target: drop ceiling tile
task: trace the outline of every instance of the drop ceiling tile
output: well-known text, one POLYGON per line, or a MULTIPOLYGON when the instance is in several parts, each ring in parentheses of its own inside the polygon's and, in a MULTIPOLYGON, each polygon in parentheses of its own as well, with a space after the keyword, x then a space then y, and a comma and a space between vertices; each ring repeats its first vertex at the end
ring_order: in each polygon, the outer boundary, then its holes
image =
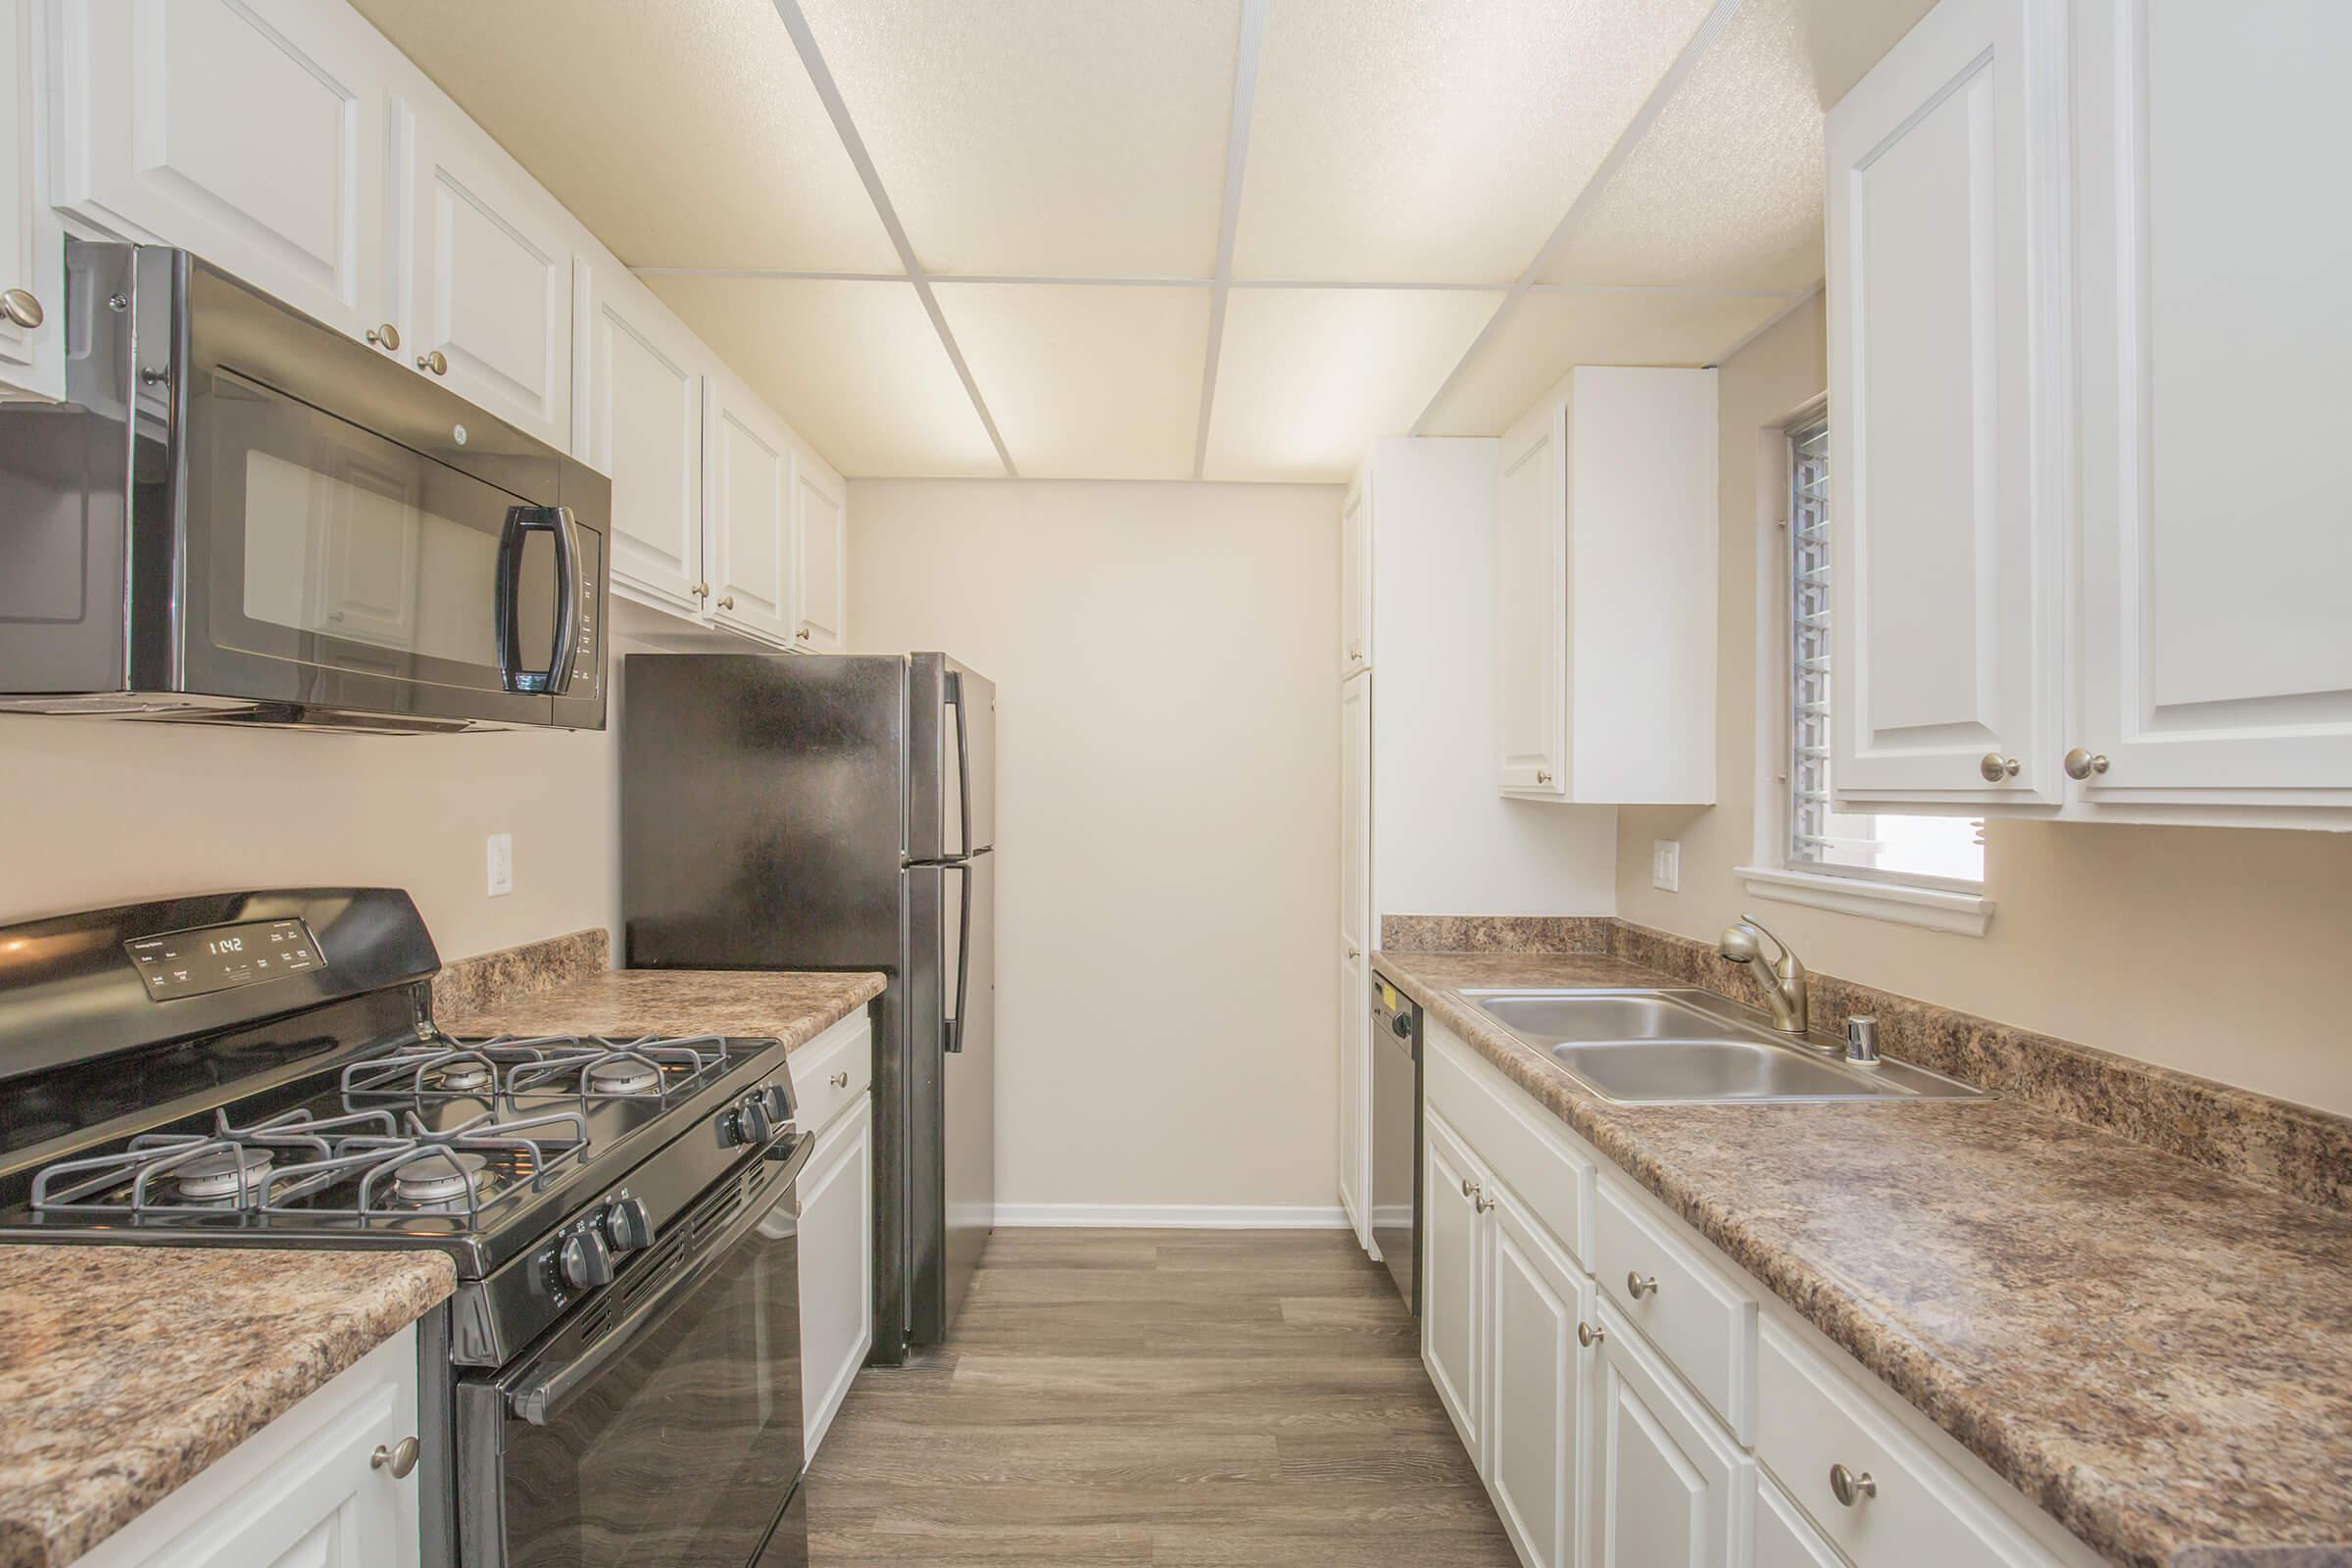
POLYGON ((897 255, 770 0, 694 0, 694 4, 579 4, 572 0, 357 0, 358 8, 627 265, 897 272, 897 255))
POLYGON ((723 349, 724 360, 766 403, 847 477, 1001 475, 1004 468, 911 284, 652 275, 645 281, 705 343, 723 349))
POLYGON ((1342 481, 1351 474, 1375 438, 1407 433, 1425 404, 1497 307, 1501 294, 1479 290, 1300 289, 1237 289, 1230 294, 1203 477, 1233 480, 1342 481))
POLYGON ((1513 316, 1484 347, 1431 415, 1427 434, 1458 436, 1497 436, 1573 368, 1580 365, 1696 367, 1716 363, 1727 350, 1795 302, 1791 298, 1769 295, 1616 290, 1554 293, 1538 290, 1525 294, 1513 316))
POLYGON ((1192 474, 1209 307, 1207 288, 941 283, 934 286, 944 313, 1018 470, 1023 476, 1117 479, 1186 479, 1192 474))
POLYGON ((1239 27, 1240 0, 802 0, 803 11, 916 254, 926 270, 1005 275, 1204 277, 1213 270, 1239 27))
POLYGON ((1823 123, 1794 0, 1750 0, 1733 18, 1584 217, 1544 278, 1560 283, 1645 284, 1806 290, 1823 276, 1823 123))
POLYGON ((1710 9, 1710 0, 1281 0, 1269 10, 1234 260, 1236 277, 1352 280, 1509 282, 1518 278, 1710 9))

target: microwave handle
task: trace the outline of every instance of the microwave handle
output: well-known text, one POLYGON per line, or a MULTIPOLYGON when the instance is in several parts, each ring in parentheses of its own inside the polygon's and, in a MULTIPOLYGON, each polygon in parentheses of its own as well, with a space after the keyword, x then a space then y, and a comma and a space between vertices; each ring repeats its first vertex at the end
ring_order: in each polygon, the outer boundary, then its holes
POLYGON ((501 531, 498 555, 495 612, 498 661, 503 683, 510 691, 562 693, 567 687, 575 662, 580 621, 579 583, 580 572, 576 521, 569 507, 510 507, 501 531), (520 576, 525 536, 532 531, 547 531, 556 543, 558 612, 554 638, 545 671, 521 669, 519 647, 520 576))
POLYGON ((793 1188, 814 1152, 815 1136, 801 1134, 786 1152, 786 1140, 794 1136, 789 1129, 763 1152, 769 1160, 782 1160, 784 1168, 761 1188, 761 1196, 721 1238, 604 1334, 576 1358, 537 1371, 507 1393, 508 1408, 515 1418, 544 1427, 557 1417, 564 1404, 590 1383, 604 1365, 627 1349, 662 1319, 672 1302, 702 1282, 718 1256, 742 1240, 770 1207, 769 1195, 781 1193, 786 1200, 793 1199, 793 1188))

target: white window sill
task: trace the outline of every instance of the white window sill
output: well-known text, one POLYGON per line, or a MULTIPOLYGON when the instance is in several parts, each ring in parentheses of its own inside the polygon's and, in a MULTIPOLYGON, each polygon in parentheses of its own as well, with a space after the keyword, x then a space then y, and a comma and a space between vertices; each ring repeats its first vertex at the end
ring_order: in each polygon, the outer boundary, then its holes
POLYGON ((1982 937, 1996 906, 1983 895, 1762 866, 1737 867, 1747 892, 1754 897, 1970 937, 1982 937))

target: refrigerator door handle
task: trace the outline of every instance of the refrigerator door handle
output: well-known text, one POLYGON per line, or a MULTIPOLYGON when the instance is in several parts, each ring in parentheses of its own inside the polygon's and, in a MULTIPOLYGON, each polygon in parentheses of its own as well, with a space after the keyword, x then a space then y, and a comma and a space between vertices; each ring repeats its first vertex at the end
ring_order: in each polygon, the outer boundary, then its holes
POLYGON ((954 1011, 944 1020, 943 1051, 959 1054, 963 1047, 963 1022, 968 990, 970 959, 973 883, 974 877, 971 864, 964 862, 947 867, 960 875, 961 888, 954 1011))
POLYGON ((973 828, 970 766, 969 727, 960 675, 951 669, 944 676, 946 703, 955 710, 959 811, 958 824, 962 843, 947 852, 957 857, 971 853, 973 828))

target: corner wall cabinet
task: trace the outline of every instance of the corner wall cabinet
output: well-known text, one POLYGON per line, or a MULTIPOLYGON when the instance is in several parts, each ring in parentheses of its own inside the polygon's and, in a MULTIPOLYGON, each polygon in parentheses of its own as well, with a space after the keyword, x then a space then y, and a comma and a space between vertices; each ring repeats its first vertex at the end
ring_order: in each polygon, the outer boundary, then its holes
POLYGON ((0 292, 0 390, 62 395, 62 213, 82 232, 181 247, 456 391, 484 412, 598 466, 614 480, 613 586, 618 597, 677 619, 629 630, 674 643, 839 651, 847 646, 847 491, 839 475, 754 395, 528 172, 344 0, 0 0, 0 291, 22 287, 46 316, 39 327, 16 319, 0 292))
POLYGON ((1839 802, 1860 808, 2254 826, 2352 827, 2352 539, 2319 500, 2352 485, 2341 370, 2352 337, 2334 298, 2352 255, 2352 227, 2333 205, 2308 202, 2300 172, 2352 156, 2352 118, 2334 87, 2352 68, 2352 12, 2318 5, 2250 31, 2194 0, 1942 0, 1832 110, 1827 122, 1836 711, 1832 774, 1839 802))
POLYGON ((390 1455, 421 1436, 416 1331, 413 1325, 390 1338, 74 1562, 81 1568, 419 1568, 421 1494, 430 1467, 398 1468, 390 1455))
POLYGON ((1421 1330, 1424 1365, 1483 1480, 1519 1558, 1531 1568, 2090 1568, 2097 1556, 1757 1284, 1441 1022, 1426 1025, 1421 1330), (1873 1491, 1857 1495, 1832 1469, 1871 1476, 1873 1491))
POLYGON ((1716 587, 1719 524, 1716 376, 1713 370, 1579 367, 1502 437, 1494 533, 1494 669, 1497 782, 1502 793, 1518 799, 1578 804, 1710 804, 1714 798, 1716 587))

